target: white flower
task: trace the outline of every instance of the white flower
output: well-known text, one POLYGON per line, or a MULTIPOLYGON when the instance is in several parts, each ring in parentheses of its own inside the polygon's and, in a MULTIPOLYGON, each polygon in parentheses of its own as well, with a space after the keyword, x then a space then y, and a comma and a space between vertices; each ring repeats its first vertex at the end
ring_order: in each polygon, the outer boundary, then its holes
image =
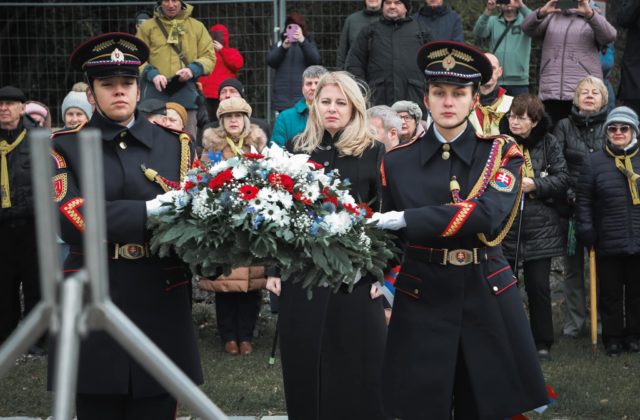
POLYGON ((265 205, 260 213, 264 216, 265 220, 274 222, 277 226, 282 227, 286 226, 290 223, 290 218, 286 212, 286 211, 281 208, 275 204, 270 203, 265 205))
POLYGON ((225 160, 223 160, 218 162, 209 169, 209 174, 213 177, 214 177, 221 172, 228 168, 229 166, 228 162, 225 160))
POLYGON ((313 183, 313 184, 306 185, 302 188, 301 192, 304 197, 314 202, 317 200, 320 194, 320 189, 317 183, 313 183))
POLYGON ((370 249, 371 244, 371 240, 364 230, 363 229, 360 233, 359 242, 362 247, 367 251, 370 249))
POLYGON ((350 216, 345 210, 340 212, 332 213, 324 217, 322 224, 324 229, 332 235, 336 235, 340 236, 348 232, 352 225, 352 221, 350 216))
POLYGON ((266 187, 261 189, 258 193, 257 197, 265 202, 269 203, 273 203, 277 201, 278 201, 278 193, 275 189, 268 187, 266 187))
POLYGON ((244 165, 238 165, 232 169, 232 173, 234 178, 238 180, 240 180, 246 177, 248 173, 248 168, 244 165))
POLYGON ((276 194, 277 199, 276 197, 277 202, 281 204, 285 209, 290 209, 293 205, 293 199, 291 195, 287 192, 283 191, 277 191, 276 194))
POLYGON ((203 189, 200 193, 195 196, 193 200, 192 210, 192 214, 201 219, 206 219, 217 214, 219 210, 218 207, 214 208, 212 204, 209 200, 206 189, 203 189))

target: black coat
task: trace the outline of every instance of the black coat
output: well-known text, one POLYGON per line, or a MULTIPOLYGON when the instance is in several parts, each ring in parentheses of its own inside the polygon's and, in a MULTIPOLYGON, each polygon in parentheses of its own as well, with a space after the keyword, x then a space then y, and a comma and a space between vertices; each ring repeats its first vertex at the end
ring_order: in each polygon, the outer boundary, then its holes
MULTIPOLYGON (((164 192, 159 185, 147 179, 140 168, 141 163, 156 171, 169 181, 179 182, 180 146, 177 135, 152 124, 137 113, 134 125, 129 129, 105 119, 99 112, 95 112, 87 127, 101 128, 105 183, 107 250, 112 253, 116 244, 144 244, 148 242, 146 202, 164 192)), ((108 262, 109 288, 112 300, 146 335, 196 383, 203 381, 195 334, 191 315, 190 292, 190 275, 178 259, 152 257, 133 260, 110 257, 108 262)), ((77 391, 86 394, 131 394, 138 398, 166 393, 164 389, 112 339, 103 332, 92 332, 81 342, 77 391)), ((70 247, 70 253, 64 264, 65 272, 73 272, 82 267, 84 259, 82 245, 84 221, 79 169, 81 162, 77 132, 55 134, 52 155, 57 167, 54 182, 61 186, 56 191, 56 200, 60 210, 61 237, 70 247)), ((194 154, 192 149, 190 162, 194 154)))
POLYGON ((523 161, 514 143, 510 141, 499 148, 505 161, 480 198, 451 206, 450 177, 457 176, 462 198, 467 197, 482 173, 493 146, 493 140, 477 138, 470 123, 464 133, 452 143, 449 159, 442 159, 442 146, 435 136, 433 126, 419 139, 391 150, 384 159, 383 209, 403 211, 407 226, 401 233, 406 243, 406 252, 395 284, 396 294, 389 330, 383 371, 385 406, 387 416, 408 420, 419 419, 450 419, 454 383, 467 382, 473 394, 479 420, 506 418, 546 404, 548 399, 531 332, 511 270, 499 247, 492 248, 490 259, 464 266, 442 265, 438 261, 428 262, 429 252, 419 252, 426 247, 454 250, 484 247, 476 235, 484 232, 489 239, 494 239, 516 204, 520 168, 523 161), (464 358, 470 381, 454 379, 459 356, 464 358), (501 186, 496 183, 498 175, 502 175, 501 186))
POLYGON ((618 99, 623 100, 636 101, 640 101, 640 3, 636 0, 622 0, 622 4, 619 8, 617 19, 620 26, 628 29, 627 34, 627 39, 621 66, 621 72, 620 89, 618 95, 618 99))
MULTIPOLYGON (((633 205, 627 179, 615 166, 614 158, 605 151, 599 151, 592 154, 585 160, 577 188, 576 213, 576 235, 587 247, 595 245, 597 255, 629 255, 640 254, 640 205, 633 205)), ((631 158, 634 173, 640 173, 640 153, 631 158)), ((627 154, 632 154, 638 151, 637 143, 627 154)), ((624 153, 609 147, 617 156, 624 153)))
MULTIPOLYGON (((372 278, 364 277, 349 294, 344 291, 333 293, 328 289, 315 289, 311 300, 307 299, 305 290, 298 285, 284 280, 279 303, 279 326, 284 385, 288 416, 292 420, 326 420, 383 419, 381 393, 381 370, 386 334, 383 305, 381 299, 372 300, 369 295, 372 278)), ((365 151, 362 157, 340 157, 329 135, 325 136, 322 147, 330 150, 317 149, 310 154, 310 159, 323 165, 326 170, 338 169, 342 179, 348 178, 351 183, 351 193, 358 202, 374 200, 373 209, 379 203, 380 183, 379 170, 384 148, 380 143, 365 151)), ((292 144, 290 140, 285 146, 292 152, 292 144)))
POLYGON ((26 138, 13 150, 6 155, 8 170, 10 193, 11 207, 5 208, 0 207, 0 223, 5 222, 13 222, 19 220, 28 220, 32 221, 34 217, 34 204, 32 188, 31 159, 28 131, 36 127, 36 123, 25 114, 21 119, 16 129, 9 131, 0 129, 0 140, 6 140, 9 144, 13 143, 23 130, 27 130, 26 138))
MULTIPOLYGON (((561 145, 555 137, 549 132, 550 121, 546 116, 531 132, 526 140, 513 135, 509 130, 507 119, 501 121, 501 133, 511 135, 529 151, 535 176, 534 181, 536 188, 534 192, 526 194, 520 237, 519 261, 529 261, 563 255, 566 247, 566 235, 565 226, 560 217, 557 208, 558 202, 564 202, 569 182, 569 176, 561 145)), ((502 244, 505 256, 514 261, 520 213, 502 244)))
POLYGON ((460 42, 464 42, 464 33, 462 17, 449 6, 445 5, 434 7, 423 5, 412 17, 418 23, 421 28, 428 28, 432 35, 434 40, 448 40, 460 42))
POLYGON ((287 50, 282 46, 282 42, 273 45, 267 56, 267 64, 275 70, 272 91, 272 110, 280 111, 292 107, 302 96, 302 75, 305 69, 312 65, 319 65, 321 62, 321 57, 317 45, 311 36, 307 35, 303 43, 293 43, 287 50))
POLYGON ((374 105, 390 105, 399 100, 407 100, 415 102, 424 108, 423 99, 425 88, 424 76, 416 63, 416 57, 418 49, 432 38, 428 28, 421 28, 410 16, 397 21, 391 21, 382 18, 361 30, 347 57, 346 69, 354 75, 366 81, 371 89, 372 101, 374 105))
POLYGON ((560 144, 567 164, 568 172, 570 176, 566 197, 567 211, 566 215, 573 214, 575 199, 575 189, 584 159, 591 153, 602 150, 606 137, 606 128, 604 124, 607 116, 607 109, 605 108, 592 115, 586 116, 579 113, 578 108, 574 106, 569 117, 561 120, 556 125, 553 133, 560 144))

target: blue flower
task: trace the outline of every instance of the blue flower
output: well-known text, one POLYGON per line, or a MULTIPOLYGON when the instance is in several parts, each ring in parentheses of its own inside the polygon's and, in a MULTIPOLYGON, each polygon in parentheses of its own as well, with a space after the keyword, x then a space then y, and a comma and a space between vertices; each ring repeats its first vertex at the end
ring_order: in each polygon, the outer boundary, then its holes
POLYGON ((212 164, 214 164, 220 162, 222 159, 222 152, 214 152, 210 150, 208 152, 207 150, 207 155, 212 164))
POLYGON ((312 236, 317 236, 319 228, 320 228, 320 224, 316 222, 314 222, 309 229, 309 234, 312 236))
POLYGON ((322 204, 321 208, 325 211, 331 213, 335 213, 336 211, 336 207, 333 203, 329 202, 326 202, 322 204))
POLYGON ((264 216, 261 214, 257 214, 253 221, 252 228, 255 231, 259 230, 259 229, 261 225, 264 220, 264 216))

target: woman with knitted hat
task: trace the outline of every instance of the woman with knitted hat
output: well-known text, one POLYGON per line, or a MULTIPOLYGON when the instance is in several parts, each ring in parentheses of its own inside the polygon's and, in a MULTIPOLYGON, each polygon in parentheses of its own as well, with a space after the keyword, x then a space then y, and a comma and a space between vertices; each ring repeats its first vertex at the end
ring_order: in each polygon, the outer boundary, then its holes
POLYGON ((640 159, 638 143, 638 116, 632 109, 622 106, 614 109, 610 112, 605 123, 607 135, 604 149, 589 155, 584 161, 577 186, 576 207, 576 233, 581 242, 588 247, 595 247, 596 254, 600 312, 602 327, 602 337, 607 355, 616 357, 624 349, 634 353, 640 352, 640 284, 637 273, 640 256, 640 196, 637 183, 640 178, 640 159))
POLYGON ((61 112, 65 128, 70 128, 77 127, 78 125, 87 123, 91 118, 93 114, 93 108, 88 101, 86 93, 82 92, 70 91, 65 97, 61 106, 61 112))
MULTIPOLYGON (((215 279, 200 279, 199 287, 204 290, 215 292, 216 317, 218 330, 227 353, 234 355, 240 354, 247 355, 253 351, 251 342, 259 311, 261 296, 260 289, 264 288, 266 281, 263 267, 241 267, 233 270, 229 276, 221 276, 215 279)), ((234 97, 220 102, 216 112, 221 126, 204 130, 203 139, 204 151, 202 157, 203 161, 211 160, 217 152, 222 154, 221 158, 226 160, 243 153, 259 153, 266 147, 267 139, 265 133, 256 125, 250 123, 251 107, 243 98, 234 97)))

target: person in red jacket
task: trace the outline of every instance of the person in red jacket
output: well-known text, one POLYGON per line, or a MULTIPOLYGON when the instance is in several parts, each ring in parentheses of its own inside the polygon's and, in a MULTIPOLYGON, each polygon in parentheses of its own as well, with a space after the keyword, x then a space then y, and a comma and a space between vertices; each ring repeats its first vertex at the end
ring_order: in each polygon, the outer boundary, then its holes
POLYGON ((244 65, 244 59, 238 49, 233 48, 229 48, 229 33, 227 27, 222 24, 216 24, 211 27, 209 31, 213 40, 216 57, 216 63, 214 69, 209 75, 200 77, 199 81, 202 85, 204 95, 206 99, 207 109, 210 121, 217 121, 216 113, 219 102, 219 86, 222 81, 231 78, 237 78, 237 75, 244 65))

